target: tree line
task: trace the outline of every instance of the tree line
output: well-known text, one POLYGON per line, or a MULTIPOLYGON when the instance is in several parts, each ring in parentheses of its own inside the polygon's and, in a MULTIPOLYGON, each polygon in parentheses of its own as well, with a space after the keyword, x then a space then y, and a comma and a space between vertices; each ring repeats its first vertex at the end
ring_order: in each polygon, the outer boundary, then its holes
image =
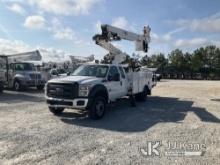
POLYGON ((157 73, 161 74, 163 78, 180 79, 203 79, 220 80, 220 49, 213 45, 209 45, 211 46, 201 47, 199 48, 190 53, 189 52, 183 53, 183 51, 179 49, 176 49, 172 51, 166 56, 164 53, 154 54, 150 56, 146 56, 140 59, 140 63, 144 66, 146 66, 150 68, 157 68, 157 73))

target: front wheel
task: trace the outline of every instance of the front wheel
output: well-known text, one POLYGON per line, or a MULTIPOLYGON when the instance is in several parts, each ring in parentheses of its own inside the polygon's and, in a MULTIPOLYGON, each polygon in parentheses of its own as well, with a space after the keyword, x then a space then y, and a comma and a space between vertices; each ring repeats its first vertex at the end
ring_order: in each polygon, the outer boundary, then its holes
POLYGON ((100 96, 96 97, 95 97, 94 101, 90 109, 89 110, 89 117, 96 120, 100 119, 104 116, 106 109, 106 101, 104 97, 100 96))
POLYGON ((23 88, 20 82, 16 80, 14 83, 14 86, 13 87, 15 91, 21 91, 23 88))
POLYGON ((51 111, 54 115, 58 115, 63 113, 62 112, 64 111, 64 108, 56 107, 49 107, 50 113, 51 111))

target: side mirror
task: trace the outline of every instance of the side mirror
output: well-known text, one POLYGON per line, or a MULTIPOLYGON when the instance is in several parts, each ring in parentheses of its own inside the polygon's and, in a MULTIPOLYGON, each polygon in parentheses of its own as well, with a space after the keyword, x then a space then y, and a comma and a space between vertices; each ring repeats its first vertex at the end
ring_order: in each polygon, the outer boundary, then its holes
POLYGON ((114 81, 120 81, 120 74, 118 73, 116 73, 113 78, 114 81))

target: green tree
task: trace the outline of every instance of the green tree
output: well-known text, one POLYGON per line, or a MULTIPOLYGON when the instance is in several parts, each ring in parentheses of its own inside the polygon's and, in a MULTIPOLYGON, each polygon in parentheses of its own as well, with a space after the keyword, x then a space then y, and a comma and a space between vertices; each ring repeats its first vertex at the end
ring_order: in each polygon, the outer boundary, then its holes
POLYGON ((202 67, 203 69, 206 63, 206 52, 204 48, 202 47, 198 49, 193 52, 192 61, 192 68, 194 72, 199 72, 201 69, 202 67))

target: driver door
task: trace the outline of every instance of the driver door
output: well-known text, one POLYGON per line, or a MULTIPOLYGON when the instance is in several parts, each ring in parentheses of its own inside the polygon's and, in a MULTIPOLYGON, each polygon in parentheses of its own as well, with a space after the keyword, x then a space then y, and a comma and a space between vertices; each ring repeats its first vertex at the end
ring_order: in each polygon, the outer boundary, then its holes
POLYGON ((125 91, 124 93, 122 89, 122 84, 120 80, 122 78, 120 78, 120 74, 118 68, 115 66, 111 66, 109 70, 109 72, 107 78, 106 86, 109 94, 109 98, 111 101, 115 101, 116 99, 120 98, 125 95, 125 91), (115 79, 116 75, 119 75, 119 76, 118 80, 115 79))

